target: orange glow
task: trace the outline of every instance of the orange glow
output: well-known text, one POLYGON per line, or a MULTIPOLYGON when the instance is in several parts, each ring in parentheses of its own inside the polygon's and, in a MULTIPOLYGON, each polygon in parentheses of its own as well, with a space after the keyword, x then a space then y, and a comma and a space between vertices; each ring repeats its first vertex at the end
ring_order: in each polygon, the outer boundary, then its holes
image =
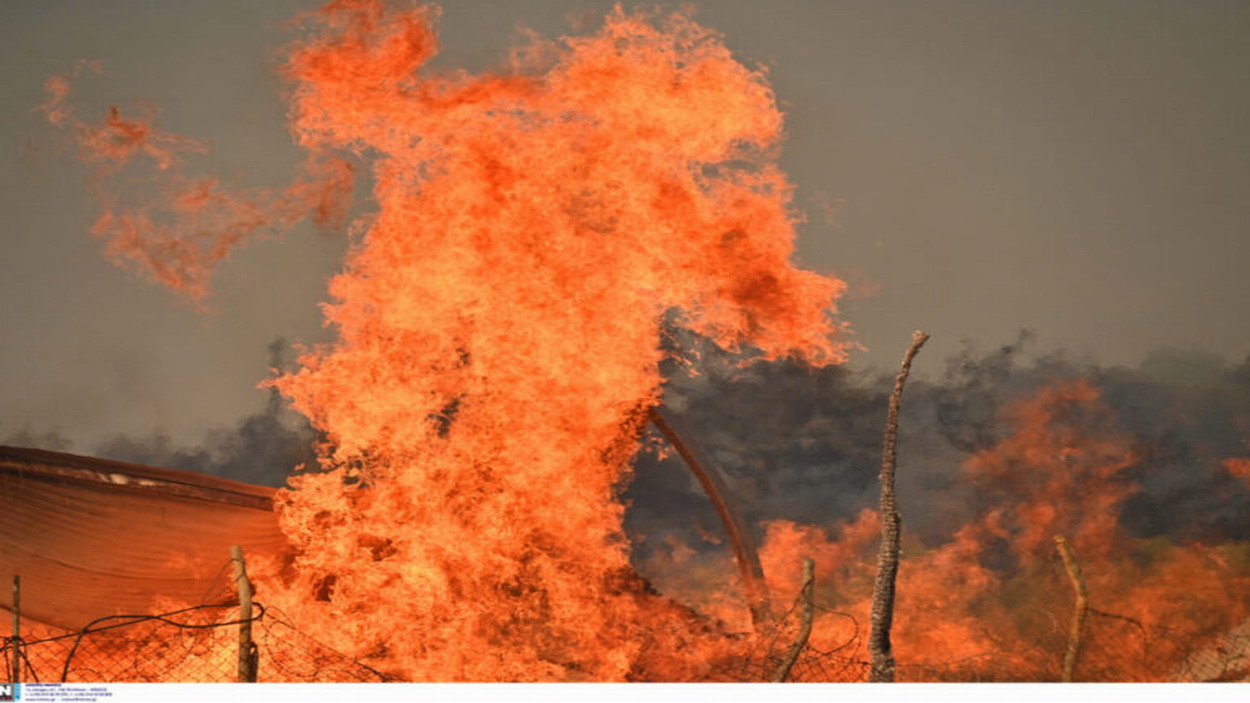
MULTIPOLYGON (((213 270, 244 243, 310 216, 324 226, 350 229, 354 244, 323 308, 338 341, 303 353, 300 370, 272 382, 324 435, 319 466, 297 474, 274 501, 294 554, 248 556, 258 600, 282 610, 310 637, 396 679, 416 681, 540 681, 697 680, 714 676, 760 645, 725 554, 704 555, 674 540, 653 551, 649 584, 632 567, 621 498, 650 408, 661 401, 661 325, 667 316, 728 350, 822 366, 843 362, 849 344, 835 315, 843 281, 794 267, 793 187, 776 164, 784 122, 764 72, 735 62, 721 38, 682 13, 613 11, 595 34, 521 46, 497 73, 434 72, 425 65, 438 52, 435 6, 393 7, 379 0, 335 0, 300 18, 307 35, 285 53, 292 135, 309 154, 293 184, 281 190, 242 190, 182 171, 204 145, 156 129, 153 112, 111 110, 99 125, 80 120, 69 100, 78 71, 47 82, 46 119, 75 139, 103 211, 91 229, 111 258, 201 303, 209 294, 213 270), (371 213, 347 220, 352 186, 362 173, 372 181, 371 213), (118 182, 152 177, 146 201, 118 182)), ((900 679, 1057 679, 1073 599, 1052 538, 1066 535, 1084 566, 1093 608, 1083 678, 1168 678, 1192 649, 1248 617, 1250 561, 1234 549, 1134 539, 1118 523, 1138 456, 1092 382, 1058 382, 1011 406, 1000 418, 1011 434, 968 458, 961 478, 977 489, 970 518, 946 543, 925 546, 905 534, 894 635, 900 679)), ((769 522, 759 553, 779 608, 798 590, 802 558, 816 563, 814 651, 839 650, 852 661, 835 676, 854 678, 863 660, 880 517, 868 509, 846 522, 821 525, 769 522)), ((1250 461, 1229 459, 1228 473, 1250 480, 1250 461)))
POLYGON ((988 499, 989 508, 960 531, 954 541, 903 564, 899 589, 898 658, 957 678, 962 659, 966 679, 1057 680, 1074 595, 1054 551, 1052 536, 1062 533, 1074 546, 1089 589, 1089 606, 1099 612, 1089 617, 1077 670, 1077 680, 1158 681, 1176 676, 1187 653, 1236 626, 1247 614, 1247 564, 1235 569, 1217 558, 1220 549, 1197 544, 1165 545, 1131 538, 1118 523, 1121 504, 1136 488, 1124 475, 1136 460, 1129 439, 1118 430, 1112 413, 1088 381, 1068 381, 1046 388, 1005 412, 1014 434, 969 458, 964 473, 988 499))
POLYGON ((238 247, 271 226, 289 226, 308 213, 327 224, 342 223, 355 168, 330 153, 369 154, 376 213, 356 221, 359 240, 332 286, 326 319, 340 331, 337 344, 304 355, 300 372, 274 382, 329 438, 320 471, 298 475, 278 498, 281 523, 298 554, 293 565, 256 564, 258 587, 324 642, 401 677, 416 680, 595 680, 699 678, 731 647, 718 623, 656 594, 632 571, 618 494, 628 479, 646 409, 660 400, 660 322, 667 313, 729 350, 749 345, 768 358, 794 357, 815 364, 840 363, 846 351, 831 313, 844 283, 790 265, 795 234, 790 185, 775 163, 783 122, 764 74, 737 64, 719 38, 684 15, 612 13, 597 34, 521 47, 501 73, 430 74, 422 66, 437 50, 432 7, 397 9, 375 0, 338 0, 301 18, 309 38, 290 47, 284 75, 292 84, 292 132, 310 154, 299 181, 281 193, 230 190, 214 179, 182 175, 182 158, 205 147, 153 128, 151 112, 135 118, 113 108, 101 125, 80 121, 68 101, 75 74, 49 80, 45 115, 75 138, 104 211, 92 229, 110 257, 200 302, 208 295, 212 270, 238 247), (117 184, 142 166, 161 175, 157 198, 134 204, 117 184))
POLYGON ((269 586, 292 616, 323 629, 318 637, 404 678, 416 680, 598 680, 699 678, 732 649, 718 625, 650 591, 631 568, 618 493, 629 474, 646 408, 659 398, 660 322, 667 310, 680 309, 684 324, 731 348, 751 343, 768 357, 797 356, 818 364, 840 361, 844 352, 828 313, 842 282, 794 268, 790 185, 772 163, 782 121, 764 77, 736 63, 717 37, 682 15, 650 16, 614 12, 596 35, 523 48, 500 74, 419 74, 437 48, 429 9, 395 10, 376 2, 336 2, 306 18, 314 37, 294 47, 285 71, 294 83, 294 130, 303 145, 373 152, 376 211, 332 289, 327 317, 339 329, 339 342, 302 358, 303 370, 276 383, 330 438, 322 472, 299 475, 281 497, 281 521, 300 554, 283 582, 269 586))
MULTIPOLYGON (((1117 429, 1113 415, 1091 383, 1078 380, 1055 384, 1009 406, 1000 419, 1013 430, 1004 440, 969 457, 964 466, 963 480, 973 483, 985 506, 947 542, 928 550, 906 538, 906 514, 893 639, 900 680, 1058 680, 1073 604, 1071 587, 1054 551, 1053 536, 1062 533, 1073 544, 1083 569, 1092 609, 1076 674, 1079 680, 1169 680, 1183 670, 1187 657, 1250 617, 1250 565, 1237 545, 1215 546, 1134 539, 1117 524, 1122 503, 1135 489, 1125 475, 1136 459, 1128 438, 1117 429)), ((829 530, 780 522, 771 526, 761 549, 773 591, 793 594, 797 589, 797 560, 810 555, 817 563, 817 604, 826 608, 825 627, 836 633, 834 612, 856 618, 864 634, 869 611, 875 555, 875 513, 865 512, 853 525, 829 530)), ((862 646, 855 656, 868 658, 862 646)))
POLYGON ((1223 466, 1229 474, 1245 481, 1250 485, 1250 459, 1246 458, 1231 458, 1223 461, 1223 466))
MULTIPOLYGON (((71 682, 174 682, 207 683, 233 680, 237 664, 237 630, 233 627, 194 627, 236 619, 238 609, 227 607, 181 612, 169 617, 174 621, 193 627, 180 628, 154 620, 117 619, 98 622, 92 632, 79 639, 72 633, 39 624, 25 625, 23 635, 27 642, 37 642, 25 651, 35 674, 44 682, 61 680, 65 663, 69 661, 67 680, 71 682), (132 623, 121 627, 109 628, 120 623, 132 623)), ((153 604, 153 612, 169 613, 184 610, 186 604, 158 598, 153 604)))

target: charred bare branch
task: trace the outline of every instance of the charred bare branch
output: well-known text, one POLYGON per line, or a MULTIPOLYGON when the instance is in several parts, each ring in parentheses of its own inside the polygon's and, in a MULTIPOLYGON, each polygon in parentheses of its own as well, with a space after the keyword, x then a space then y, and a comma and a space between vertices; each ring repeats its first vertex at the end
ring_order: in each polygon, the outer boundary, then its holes
POLYGON ((814 563, 812 559, 804 558, 802 566, 803 579, 799 597, 802 602, 799 631, 794 642, 789 649, 783 661, 776 671, 772 680, 776 682, 785 682, 789 676, 792 668, 809 639, 812 629, 814 613, 814 563))
POLYGON ((882 536, 879 551, 878 565, 873 594, 870 635, 868 645, 871 658, 870 682, 893 682, 895 675, 895 664, 890 636, 892 624, 899 556, 900 520, 895 494, 896 444, 899 408, 904 387, 913 359, 930 336, 922 331, 914 331, 910 347, 905 354, 890 398, 884 440, 882 466, 880 474, 880 515, 882 526, 882 536))
POLYGON ((1054 539, 1059 553, 1075 594, 1075 606, 1064 658, 1062 676, 1062 682, 1070 682, 1074 680, 1075 669, 1078 662, 1083 631, 1088 612, 1088 592, 1076 557, 1066 539, 1061 535, 1056 535, 1054 539))

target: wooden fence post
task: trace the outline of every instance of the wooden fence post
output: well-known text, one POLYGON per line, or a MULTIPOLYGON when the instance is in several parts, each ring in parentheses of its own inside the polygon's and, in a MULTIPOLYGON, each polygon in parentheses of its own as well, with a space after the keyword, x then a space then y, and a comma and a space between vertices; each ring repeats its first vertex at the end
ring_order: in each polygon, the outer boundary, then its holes
POLYGON ((238 669, 237 678, 238 682, 257 682, 258 666, 257 649, 252 640, 252 589, 247 574, 241 546, 233 545, 231 551, 240 608, 239 620, 238 655, 238 669))
POLYGON ((20 613, 20 575, 13 575, 13 606, 11 667, 12 676, 9 683, 21 683, 21 662, 20 613))

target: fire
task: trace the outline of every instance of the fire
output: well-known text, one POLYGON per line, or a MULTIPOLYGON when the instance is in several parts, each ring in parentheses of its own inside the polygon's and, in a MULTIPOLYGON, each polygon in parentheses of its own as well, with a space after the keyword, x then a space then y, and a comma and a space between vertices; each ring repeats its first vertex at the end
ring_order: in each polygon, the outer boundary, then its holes
POLYGON ((830 313, 844 283, 791 266, 795 223, 789 182, 774 163, 783 121, 764 74, 735 62, 719 37, 687 16, 614 11, 596 34, 522 46, 500 73, 435 75, 422 67, 437 51, 433 6, 394 8, 376 0, 338 0, 302 18, 310 37, 291 46, 284 71, 293 86, 291 131, 310 154, 306 180, 280 193, 230 191, 214 179, 173 176, 184 156, 204 148, 113 110, 101 126, 80 122, 67 105, 69 78, 49 82, 48 118, 76 135, 83 159, 94 165, 104 212, 93 228, 112 256, 198 301, 207 295, 212 269, 238 246, 272 224, 288 224, 307 212, 339 212, 352 172, 331 153, 369 154, 376 213, 357 222, 358 243, 331 287, 326 319, 340 331, 337 344, 305 354, 301 371, 274 382, 329 438, 320 470, 296 477, 280 499, 280 520, 298 555, 287 569, 257 567, 259 590, 328 643, 410 680, 607 680, 697 678, 726 646, 714 623, 655 594, 631 569, 620 498, 648 407, 660 401, 661 321, 667 313, 726 348, 756 347, 764 358, 796 357, 817 364, 840 363, 845 351, 830 313), (106 184, 122 167, 140 162, 163 174, 162 198, 132 206, 106 184))
POLYGON ((282 523, 300 552, 285 607, 308 621, 335 623, 339 645, 389 665, 409 678, 485 680, 687 678, 706 666, 717 645, 698 632, 705 626, 647 591, 632 573, 618 496, 647 408, 659 399, 660 321, 667 310, 680 308, 684 324, 731 348, 751 343, 770 357, 796 355, 821 364, 842 359, 827 310, 843 284, 792 267, 791 187, 769 159, 781 135, 781 118, 763 76, 736 63, 715 35, 684 17, 612 13, 597 35, 526 47, 503 74, 422 76, 418 69, 437 51, 429 9, 393 10, 375 2, 340 2, 309 19, 320 34, 295 49, 286 69, 295 82, 295 130, 304 144, 376 152, 374 196, 380 208, 331 290, 336 300, 326 313, 341 332, 338 344, 303 357, 304 369, 277 384, 332 439, 323 472, 297 477, 283 499, 282 523))
MULTIPOLYGON (((521 46, 499 72, 435 74, 425 66, 438 51, 434 6, 392 7, 378 0, 337 0, 301 18, 308 37, 289 47, 283 73, 291 85, 291 132, 309 155, 293 185, 281 190, 238 189, 183 169, 206 146, 156 129, 153 112, 111 110, 99 125, 82 121, 68 101, 75 74, 49 80, 45 116, 76 139, 103 211, 92 229, 112 258, 200 302, 208 296, 213 269, 249 240, 309 216, 324 224, 344 223, 354 181, 367 173, 374 211, 352 223, 354 245, 324 307, 338 342, 303 354, 300 371, 272 381, 326 436, 319 467, 295 476, 278 498, 280 522, 295 552, 290 560, 256 558, 250 566, 260 601, 279 607, 309 635, 396 678, 411 680, 687 680, 704 678, 749 646, 746 605, 725 581, 733 568, 676 542, 657 552, 652 572, 682 571, 658 592, 632 568, 621 499, 650 407, 661 401, 661 322, 667 317, 728 350, 822 365, 842 362, 847 346, 833 315, 843 282, 792 266, 795 221, 789 181, 775 164, 784 122, 765 75, 734 60, 719 36, 682 14, 613 11, 595 34, 521 46)), ((1054 536, 1065 535, 1083 562, 1098 625, 1089 634, 1097 652, 1140 645, 1108 620, 1147 632, 1179 632, 1172 642, 1150 642, 1126 664, 1085 660, 1084 677, 1166 678, 1192 646, 1247 617, 1248 567, 1220 546, 1156 544, 1127 535, 1117 517, 1131 493, 1136 450, 1090 382, 1070 380, 1021 400, 1001 418, 1013 434, 968 458, 962 475, 981 495, 970 520, 943 545, 905 544, 894 638, 902 678, 1054 679, 1072 597, 1054 552, 1054 536)), ((783 598, 797 591, 802 558, 816 559, 814 649, 844 648, 867 623, 878 516, 869 509, 844 524, 769 523, 761 551, 770 590, 783 598)), ((1228 460, 1228 473, 1244 477, 1243 460, 1228 460)))
POLYGON ((81 62, 71 74, 51 77, 44 85, 49 98, 39 107, 51 124, 69 133, 78 148, 78 158, 91 167, 89 185, 102 210, 89 231, 104 243, 106 257, 184 295, 199 306, 209 296, 212 272, 238 248, 272 228, 289 228, 310 214, 320 226, 342 225, 354 180, 353 168, 347 160, 322 153, 311 153, 294 184, 282 191, 232 189, 213 177, 187 174, 183 161, 189 156, 207 153, 208 147, 199 141, 161 131, 154 126, 156 111, 149 106, 139 106, 132 117, 113 105, 102 122, 92 123, 77 118, 69 99, 73 84, 84 71, 103 72, 99 62, 81 62))
MULTIPOLYGON (((1085 633, 1085 648, 1076 671, 1078 680, 1169 680, 1182 671, 1187 655, 1233 629, 1250 614, 1250 568, 1236 545, 1179 544, 1134 538, 1119 524, 1121 505, 1136 490, 1129 471, 1137 460, 1132 441, 1118 428, 1114 414, 1091 382, 1076 379, 1045 387, 1007 408, 1000 420, 1013 431, 999 442, 970 456, 963 465, 963 479, 975 486, 978 498, 975 514, 946 542, 928 549, 905 538, 893 637, 902 680, 1058 680, 1074 596, 1054 549, 1053 536, 1062 534, 1072 543, 1082 565, 1093 612, 1085 633)), ((868 511, 851 524, 826 528, 782 523, 771 526, 761 550, 770 578, 789 579, 772 587, 793 594, 797 559, 810 555, 818 565, 817 602, 826 609, 827 631, 836 632, 835 612, 865 622, 870 609, 874 512, 868 511)))
POLYGON ((1250 458, 1231 458, 1223 461, 1223 466, 1229 474, 1242 480, 1250 484, 1250 458))

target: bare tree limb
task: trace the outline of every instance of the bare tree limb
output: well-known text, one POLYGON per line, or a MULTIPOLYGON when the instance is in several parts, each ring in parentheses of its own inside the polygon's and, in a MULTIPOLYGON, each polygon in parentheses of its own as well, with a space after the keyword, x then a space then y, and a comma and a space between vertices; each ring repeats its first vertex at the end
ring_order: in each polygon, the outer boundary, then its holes
POLYGON ((913 359, 930 336, 922 331, 914 331, 910 346, 904 356, 890 399, 883 448, 882 468, 880 474, 880 516, 882 523, 882 536, 879 550, 877 571, 874 586, 871 619, 871 628, 868 646, 871 657, 870 682, 893 682, 895 677, 895 664, 890 636, 892 624, 899 556, 900 520, 895 494, 896 444, 899 408, 904 387, 913 359))
POLYGON ((803 608, 800 618, 800 628, 795 640, 789 649, 783 662, 777 669, 773 677, 773 682, 784 682, 789 676, 792 668, 802 650, 806 646, 812 630, 814 611, 814 563, 812 559, 804 558, 802 565, 803 580, 800 592, 800 598, 803 604, 803 608))
POLYGON ((1083 630, 1088 611, 1088 592, 1076 557, 1066 539, 1061 535, 1056 535, 1054 539, 1075 594, 1075 608, 1064 656, 1062 682, 1073 682, 1078 660, 1083 630))

